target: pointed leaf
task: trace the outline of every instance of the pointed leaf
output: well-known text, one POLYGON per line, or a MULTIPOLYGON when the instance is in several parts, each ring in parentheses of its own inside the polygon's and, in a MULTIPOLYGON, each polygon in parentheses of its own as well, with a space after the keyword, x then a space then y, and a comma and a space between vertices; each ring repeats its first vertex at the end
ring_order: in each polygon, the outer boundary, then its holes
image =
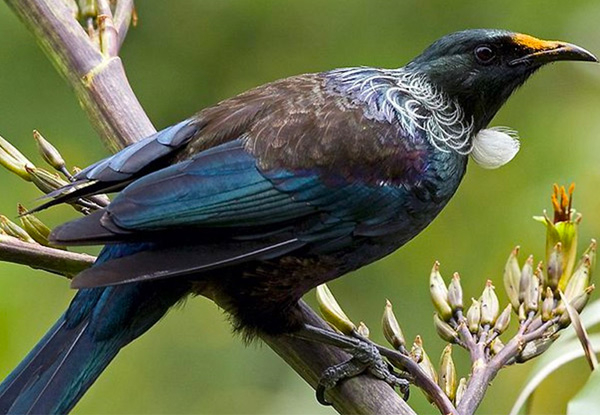
MULTIPOLYGON (((537 360, 536 366, 522 390, 511 410, 510 415, 518 415, 537 387, 553 372, 565 364, 584 356, 584 352, 577 338, 571 338, 569 342, 557 342, 544 354, 537 360)), ((590 336, 590 340, 595 349, 600 348, 600 334, 594 334, 590 336)))

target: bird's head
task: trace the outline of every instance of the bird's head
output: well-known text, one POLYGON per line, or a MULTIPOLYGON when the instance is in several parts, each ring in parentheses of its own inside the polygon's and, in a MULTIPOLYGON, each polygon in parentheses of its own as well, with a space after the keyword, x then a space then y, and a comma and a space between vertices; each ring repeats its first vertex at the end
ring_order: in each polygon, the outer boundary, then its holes
POLYGON ((582 48, 565 42, 541 40, 531 36, 502 30, 477 29, 458 32, 445 36, 435 42, 409 64, 406 68, 424 73, 447 94, 458 102, 467 114, 473 116, 476 131, 486 126, 513 91, 525 82, 537 69, 546 64, 563 60, 599 62, 594 55, 582 48))

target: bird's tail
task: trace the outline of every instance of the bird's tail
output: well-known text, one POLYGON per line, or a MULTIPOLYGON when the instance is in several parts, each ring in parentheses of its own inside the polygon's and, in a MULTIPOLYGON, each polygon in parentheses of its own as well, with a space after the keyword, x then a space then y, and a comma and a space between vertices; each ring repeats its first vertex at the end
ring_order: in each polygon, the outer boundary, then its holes
POLYGON ((0 385, 0 414, 28 414, 37 413, 52 414, 69 412, 106 367, 123 347, 146 331, 160 319, 170 307, 185 295, 187 287, 180 284, 176 285, 162 281, 133 284, 114 287, 80 290, 65 313, 11 374, 0 385))

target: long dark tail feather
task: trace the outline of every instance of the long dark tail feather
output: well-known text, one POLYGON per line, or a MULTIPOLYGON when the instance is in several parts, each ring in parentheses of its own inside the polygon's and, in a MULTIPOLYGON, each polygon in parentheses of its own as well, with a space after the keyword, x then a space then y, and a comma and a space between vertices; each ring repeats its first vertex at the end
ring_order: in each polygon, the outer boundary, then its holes
POLYGON ((149 329, 178 301, 186 294, 189 288, 186 282, 175 283, 158 282, 125 285, 116 287, 82 290, 76 295, 69 309, 57 322, 20 364, 0 385, 0 414, 55 414, 69 412, 123 347, 149 329))

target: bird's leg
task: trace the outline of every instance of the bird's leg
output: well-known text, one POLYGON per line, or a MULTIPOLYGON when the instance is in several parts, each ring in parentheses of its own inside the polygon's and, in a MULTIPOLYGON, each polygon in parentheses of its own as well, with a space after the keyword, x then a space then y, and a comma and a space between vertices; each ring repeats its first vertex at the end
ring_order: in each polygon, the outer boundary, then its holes
POLYGON ((384 361, 375 344, 359 335, 348 336, 310 325, 304 325, 302 329, 292 334, 294 337, 335 346, 347 352, 352 356, 349 360, 325 369, 321 376, 316 392, 317 400, 324 405, 330 405, 325 398, 325 392, 344 380, 359 375, 365 371, 379 379, 383 380, 393 387, 398 387, 404 399, 408 400, 409 390, 409 381, 400 374, 394 371, 392 367, 384 361))

